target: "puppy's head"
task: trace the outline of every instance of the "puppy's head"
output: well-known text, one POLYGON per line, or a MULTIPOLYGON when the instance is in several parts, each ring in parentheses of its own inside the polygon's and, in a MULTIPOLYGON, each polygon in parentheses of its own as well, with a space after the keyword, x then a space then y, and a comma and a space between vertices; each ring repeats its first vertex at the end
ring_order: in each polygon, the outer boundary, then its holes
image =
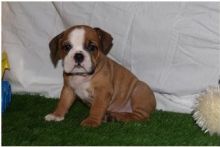
POLYGON ((90 75, 94 73, 96 66, 101 54, 107 55, 113 45, 112 42, 113 39, 110 34, 106 32, 99 28, 92 28, 88 26, 81 25, 79 26, 75 26, 68 29, 55 37, 50 41, 49 45, 51 53, 50 53, 53 64, 56 66, 59 59, 63 59, 64 72, 71 74, 78 75, 90 75))

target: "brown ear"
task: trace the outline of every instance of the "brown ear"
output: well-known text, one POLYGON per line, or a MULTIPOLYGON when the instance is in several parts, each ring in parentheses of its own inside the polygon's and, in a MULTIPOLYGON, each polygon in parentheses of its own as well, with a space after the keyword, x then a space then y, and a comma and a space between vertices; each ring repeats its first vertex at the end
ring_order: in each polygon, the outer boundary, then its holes
POLYGON ((113 40, 112 36, 108 33, 99 28, 94 28, 94 30, 98 33, 101 43, 101 47, 102 51, 106 56, 112 47, 113 45, 112 40, 113 42, 113 40))
POLYGON ((50 55, 52 62, 54 64, 55 68, 57 64, 59 59, 61 59, 60 54, 61 50, 60 45, 60 41, 63 36, 64 32, 62 32, 62 33, 58 35, 51 40, 49 44, 50 51, 50 55))

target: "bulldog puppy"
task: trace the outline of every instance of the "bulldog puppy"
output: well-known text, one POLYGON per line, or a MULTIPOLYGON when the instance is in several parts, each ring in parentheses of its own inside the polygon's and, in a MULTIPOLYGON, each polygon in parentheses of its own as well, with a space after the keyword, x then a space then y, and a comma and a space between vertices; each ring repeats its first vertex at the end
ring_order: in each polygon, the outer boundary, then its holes
POLYGON ((108 33, 99 28, 93 28, 89 26, 80 25, 78 26, 73 26, 52 39, 49 45, 51 53, 51 58, 54 65, 56 66, 59 59, 62 59, 64 71, 63 73, 64 83, 58 104, 54 112, 45 116, 45 121, 62 121, 69 108, 76 99, 78 97, 90 106, 90 112, 88 117, 84 119, 81 123, 82 126, 97 127, 104 121, 113 121, 113 120, 126 122, 131 121, 141 121, 149 118, 151 112, 155 110, 156 102, 153 92, 147 84, 139 80, 128 70, 106 56, 112 47, 112 36, 108 33))

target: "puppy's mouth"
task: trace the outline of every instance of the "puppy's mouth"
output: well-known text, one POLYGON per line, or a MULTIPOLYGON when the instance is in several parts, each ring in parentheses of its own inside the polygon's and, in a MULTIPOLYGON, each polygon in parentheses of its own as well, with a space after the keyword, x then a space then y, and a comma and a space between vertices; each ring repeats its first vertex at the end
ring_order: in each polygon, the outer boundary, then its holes
POLYGON ((75 64, 71 72, 70 73, 66 73, 66 74, 71 75, 76 75, 83 76, 92 75, 95 71, 95 67, 92 67, 91 70, 86 69, 85 67, 80 64, 76 64, 76 66, 75 64))

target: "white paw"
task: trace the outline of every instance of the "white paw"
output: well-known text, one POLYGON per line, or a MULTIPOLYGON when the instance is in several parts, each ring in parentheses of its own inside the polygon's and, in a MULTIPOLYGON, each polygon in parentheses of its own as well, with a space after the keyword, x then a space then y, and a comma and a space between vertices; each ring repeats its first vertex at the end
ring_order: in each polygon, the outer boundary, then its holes
POLYGON ((64 117, 55 116, 54 114, 50 114, 46 115, 44 119, 47 121, 54 121, 58 122, 64 120, 64 117))

